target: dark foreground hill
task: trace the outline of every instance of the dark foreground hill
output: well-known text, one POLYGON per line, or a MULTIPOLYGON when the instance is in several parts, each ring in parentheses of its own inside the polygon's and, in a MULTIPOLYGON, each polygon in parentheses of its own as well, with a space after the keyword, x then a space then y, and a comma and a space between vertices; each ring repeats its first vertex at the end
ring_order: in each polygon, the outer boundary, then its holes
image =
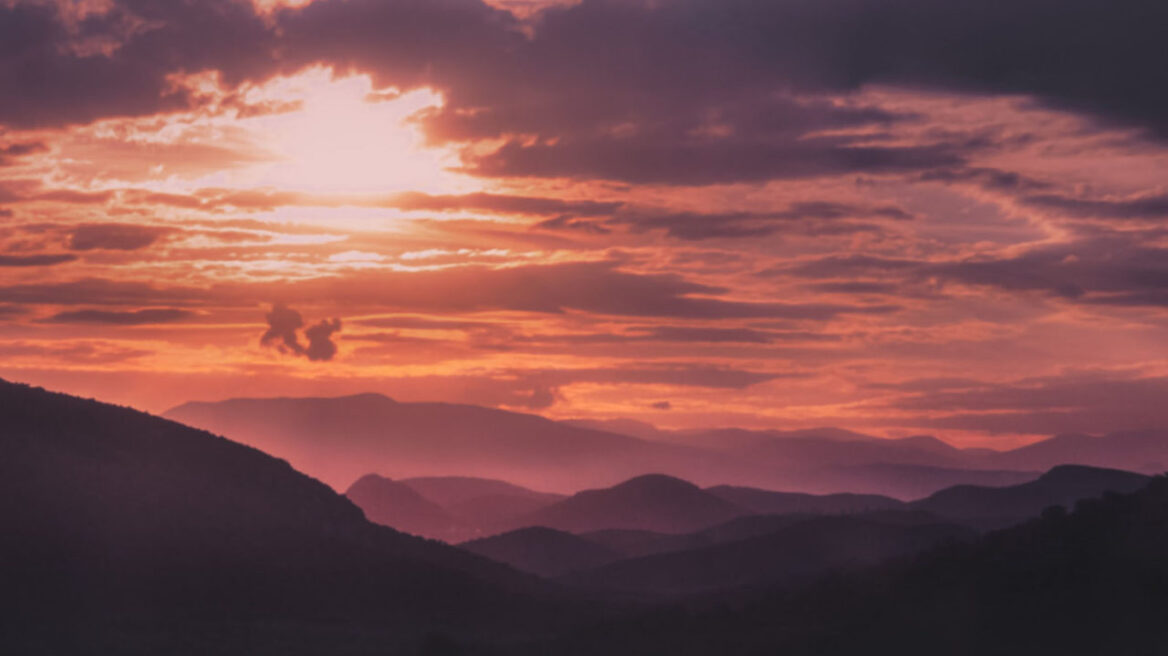
POLYGON ((367 522, 358 508, 326 486, 262 452, 210 434, 135 411, 0 381, 0 623, 0 653, 389 653, 408 648, 429 630, 484 636, 526 630, 532 625, 565 617, 542 583, 479 557, 367 522))
POLYGON ((938 521, 884 521, 878 516, 838 516, 803 519, 765 534, 683 551, 674 551, 614 562, 595 569, 570 574, 565 580, 575 585, 629 593, 686 594, 799 582, 827 572, 877 563, 901 555, 915 553, 940 543, 972 539, 975 534, 972 529, 938 521))
POLYGON ((577 632, 552 643, 540 643, 511 653, 605 656, 652 655, 698 656, 708 654, 822 656, 869 654, 981 656, 987 654, 1009 656, 1118 654, 1144 656, 1168 653, 1168 485, 1168 478, 1156 477, 1146 488, 1129 495, 1112 494, 1079 503, 1071 514, 1055 509, 1026 524, 992 533, 976 541, 934 549, 908 561, 826 579, 803 590, 779 591, 720 608, 663 610, 577 632))
POLYGON ((594 568, 621 558, 623 554, 596 542, 566 532, 544 527, 530 527, 459 544, 460 548, 541 576, 556 577, 578 570, 594 568))

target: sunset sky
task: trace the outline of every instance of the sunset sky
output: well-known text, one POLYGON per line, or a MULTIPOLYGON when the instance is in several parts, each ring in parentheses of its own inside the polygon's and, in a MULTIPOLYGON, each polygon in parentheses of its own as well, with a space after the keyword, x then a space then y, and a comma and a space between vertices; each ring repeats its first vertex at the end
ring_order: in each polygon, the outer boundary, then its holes
POLYGON ((473 403, 560 417, 634 418, 666 427, 729 426, 791 428, 831 425, 891 436, 931 433, 966 446, 1012 446, 1041 436, 1168 425, 1168 76, 1162 66, 1168 4, 1133 0, 603 0, 576 2, 449 0, 189 0, 0 0, 0 376, 158 412, 191 399, 380 392, 398 399, 473 403))

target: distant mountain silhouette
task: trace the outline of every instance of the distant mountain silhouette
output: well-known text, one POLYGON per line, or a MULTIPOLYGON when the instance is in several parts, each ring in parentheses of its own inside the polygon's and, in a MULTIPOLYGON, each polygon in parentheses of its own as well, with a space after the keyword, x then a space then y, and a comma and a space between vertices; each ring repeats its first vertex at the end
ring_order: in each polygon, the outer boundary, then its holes
MULTIPOLYGON (((266 450, 339 489, 371 470, 394 479, 457 476, 504 480, 535 489, 565 493, 606 486, 654 470, 707 486, 728 482, 743 486, 821 494, 845 492, 915 499, 956 484, 1003 485, 1020 483, 1058 464, 1083 464, 1151 473, 1168 469, 1168 431, 1132 431, 1101 437, 1061 436, 1012 451, 956 448, 931 435, 886 439, 837 428, 776 430, 718 429, 672 432, 629 420, 555 422, 538 416, 467 405, 436 403, 399 403, 375 393, 335 398, 236 399, 213 403, 187 403, 168 412, 166 416, 266 450)), ((490 505, 467 511, 507 516, 512 511, 501 499, 497 509, 490 505)))
POLYGON ((263 653, 275 641, 294 642, 309 653, 329 652, 323 644, 314 650, 304 645, 345 640, 354 648, 371 640, 379 654, 405 647, 430 627, 501 632, 568 616, 544 613, 557 605, 542 584, 475 555, 368 523, 356 506, 321 483, 252 448, 140 412, 0 381, 0 578, 5 592, 0 607, 0 649, 5 653, 119 653, 132 642, 144 653, 263 653))
POLYGON ((450 508, 485 497, 511 497, 529 499, 539 503, 548 504, 563 499, 565 495, 532 490, 506 481, 472 477, 452 476, 438 476, 436 477, 417 477, 404 479, 399 482, 409 486, 427 498, 446 508, 450 508))
POLYGON ((710 526, 748 512, 744 509, 683 480, 661 474, 652 474, 637 477, 606 489, 586 490, 535 512, 517 519, 516 523, 529 526, 545 526, 575 533, 581 533, 606 529, 632 529, 671 533, 683 533, 710 526))
POLYGON ((589 540, 563 531, 542 527, 529 527, 514 531, 463 543, 457 546, 463 549, 515 567, 521 570, 547 577, 555 577, 579 570, 593 568, 620 559, 625 555, 589 540))
POLYGON ((519 516, 530 513, 567 497, 561 494, 534 491, 508 482, 483 478, 449 476, 445 477, 426 477, 405 479, 401 481, 425 497, 437 503, 463 523, 476 528, 479 533, 488 534, 519 516))
POLYGON ((789 513, 840 514, 900 508, 904 503, 896 499, 879 495, 843 494, 815 495, 803 493, 779 492, 754 488, 725 485, 706 488, 706 491, 757 514, 785 514, 789 513))
POLYGON ((1113 494, 1080 502, 1073 512, 1051 511, 1025 524, 988 534, 978 540, 936 548, 903 561, 848 574, 831 576, 801 590, 761 593, 731 607, 696 611, 690 605, 652 611, 506 653, 528 656, 551 653, 561 656, 629 656, 647 654, 699 656, 708 654, 818 656, 869 654, 980 656, 987 654, 1006 656, 1123 654, 1145 656, 1165 653, 1168 638, 1168 512, 1168 478, 1160 476, 1130 495, 1113 494))
POLYGON ((441 403, 400 403, 376 393, 333 398, 236 399, 214 403, 190 402, 164 413, 169 418, 230 437, 278 456, 340 490, 371 470, 395 479, 425 476, 470 476, 506 480, 539 489, 572 491, 600 484, 606 485, 658 468, 702 466, 699 458, 679 447, 645 442, 631 437, 566 425, 537 416, 468 405, 441 403))
POLYGON ((1133 492, 1149 483, 1150 477, 1130 472, 1074 465, 1063 465, 1052 469, 1034 481, 1007 487, 959 486, 948 488, 910 505, 915 508, 939 515, 976 524, 985 528, 994 528, 1017 523, 1037 515, 1049 506, 1072 507, 1077 500, 1101 496, 1106 492, 1133 492))
POLYGON ((768 518, 777 530, 735 541, 718 541, 708 547, 662 553, 617 562, 566 576, 564 580, 582 586, 627 592, 689 594, 725 589, 785 583, 808 579, 825 572, 875 563, 896 556, 920 551, 943 542, 972 539, 975 533, 967 527, 946 523, 889 522, 867 517, 845 516, 786 519, 781 516, 768 518))
POLYGON ((1100 437, 1080 434, 1068 434, 1060 435, 1023 447, 992 456, 991 461, 1007 468, 1034 469, 1046 469, 1063 464, 1079 464, 1132 471, 1148 474, 1157 474, 1168 471, 1168 430, 1117 431, 1100 437))
POLYGON ((363 510, 367 519, 372 522, 391 527, 403 532, 449 542, 461 541, 478 533, 474 529, 461 522, 439 505, 425 498, 409 485, 370 473, 358 480, 345 492, 345 496, 363 510))
POLYGON ((821 468, 806 472, 804 476, 817 480, 814 489, 847 489, 859 492, 879 493, 904 500, 915 500, 945 488, 963 484, 993 486, 1001 486, 1019 484, 1032 480, 1040 475, 1043 470, 1027 470, 977 469, 909 464, 874 463, 870 464, 821 468))

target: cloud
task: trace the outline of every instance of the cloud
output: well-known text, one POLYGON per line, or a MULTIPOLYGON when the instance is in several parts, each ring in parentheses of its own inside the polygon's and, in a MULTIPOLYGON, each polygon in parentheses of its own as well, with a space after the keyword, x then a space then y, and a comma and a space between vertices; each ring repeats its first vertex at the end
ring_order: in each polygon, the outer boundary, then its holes
POLYGON ((24 142, 12 143, 4 146, 0 146, 0 166, 7 166, 13 164, 17 160, 28 155, 39 153, 47 150, 47 145, 43 142, 24 142))
POLYGON ((88 16, 79 32, 49 3, 16 2, 0 5, 0 96, 13 100, 0 106, 0 122, 19 127, 57 125, 189 108, 201 102, 197 94, 173 85, 173 73, 216 70, 227 87, 324 62, 339 71, 369 71, 381 85, 405 89, 427 86, 443 92, 445 105, 418 118, 433 141, 503 139, 503 147, 468 162, 481 175, 548 175, 681 184, 703 184, 856 172, 891 172, 961 165, 962 153, 951 144, 875 145, 880 128, 913 117, 837 100, 870 84, 887 84, 984 94, 1029 95, 1055 107, 1080 111, 1168 134, 1168 86, 1164 81, 1160 26, 1168 22, 1168 6, 1148 1, 1030 0, 989 4, 976 0, 855 0, 761 3, 751 0, 590 1, 548 10, 531 23, 477 0, 316 2, 259 15, 251 3, 232 0, 155 3, 119 0, 88 16))
MULTIPOLYGON (((786 209, 769 212, 735 212, 713 213, 656 211, 634 208, 623 210, 604 222, 606 226, 626 226, 633 232, 662 230, 671 237, 689 241, 723 238, 744 238, 765 236, 781 232, 812 234, 823 229, 823 224, 830 224, 837 229, 863 229, 862 225, 843 222, 847 219, 861 217, 895 220, 909 220, 914 217, 906 211, 896 206, 873 206, 869 207, 825 201, 805 201, 791 204, 786 209)), ((580 221, 566 221, 555 219, 539 223, 538 227, 554 229, 581 229, 580 221)), ((603 232, 608 232, 608 228, 597 226, 603 232)))
POLYGON ((291 206, 314 207, 367 207, 399 209, 407 211, 458 212, 483 212, 493 214, 526 214, 530 215, 569 214, 580 216, 594 216, 613 213, 624 203, 586 200, 567 200, 558 198, 484 193, 456 194, 429 194, 418 192, 405 192, 389 194, 327 194, 271 189, 251 189, 245 190, 206 188, 187 194, 163 194, 138 190, 127 190, 122 193, 127 202, 142 204, 161 204, 188 209, 216 211, 226 208, 248 211, 271 211, 278 208, 291 206))
POLYGON ((69 254, 44 254, 22 255, 12 255, 0 254, 0 267, 30 267, 49 266, 71 262, 77 260, 77 256, 69 254))
POLYGON ((308 342, 307 346, 302 344, 298 332, 305 326, 300 312, 281 304, 274 304, 266 316, 268 328, 261 338, 261 345, 275 345, 281 352, 303 356, 312 361, 328 361, 333 359, 337 353, 337 347, 330 337, 342 328, 340 319, 323 320, 304 330, 304 335, 308 342))
POLYGON ((297 332, 304 324, 303 319, 299 312, 280 304, 275 304, 266 316, 268 327, 267 331, 261 336, 261 344, 266 345, 277 343, 277 347, 284 351, 299 354, 303 354, 304 348, 300 342, 297 332))
POLYGON ((1012 383, 984 384, 961 390, 942 390, 912 395, 892 401, 890 405, 900 410, 923 414, 912 422, 920 426, 1004 433, 1052 434, 1068 432, 1107 432, 1126 429, 1168 426, 1168 413, 1163 402, 1168 396, 1168 377, 1120 378, 1097 375, 1069 375, 1019 381, 1012 383))
POLYGON ((99 223, 95 224, 81 224, 71 230, 68 245, 71 250, 84 251, 101 249, 108 250, 139 250, 152 245, 172 230, 165 227, 123 223, 99 223))
POLYGON ((946 144, 918 146, 869 146, 829 140, 802 140, 770 144, 749 138, 738 141, 723 140, 692 142, 668 137, 656 139, 630 139, 602 138, 541 144, 507 143, 492 153, 472 159, 469 168, 474 174, 493 177, 561 177, 581 179, 601 179, 642 184, 703 185, 833 176, 854 173, 882 174, 956 165, 964 160, 958 148, 946 144))
POLYGON ((341 320, 335 318, 331 320, 323 320, 311 326, 304 331, 308 344, 303 353, 310 361, 329 361, 337 354, 337 347, 331 340, 332 334, 341 330, 341 320))
POLYGON ((812 278, 837 278, 837 282, 817 284, 813 287, 826 291, 889 291, 888 285, 903 283, 927 284, 931 281, 956 283, 1019 292, 1040 292, 1069 301, 1086 304, 1144 306, 1168 306, 1168 249, 1138 243, 1139 235, 1099 234, 1090 239, 1032 247, 1017 254, 933 261, 860 255, 832 256, 764 270, 761 275, 774 276, 791 275, 812 278))
POLYGON ((661 410, 666 411, 672 409, 672 404, 668 401, 659 401, 651 404, 650 407, 656 410, 661 410))
POLYGON ((807 302, 749 301, 726 298, 729 289, 697 282, 676 274, 641 273, 621 270, 613 260, 494 267, 471 265, 417 271, 357 270, 291 282, 226 282, 208 286, 162 286, 142 280, 117 280, 97 278, 0 286, 0 302, 35 304, 163 306, 213 305, 244 306, 262 298, 274 299, 278 304, 276 335, 286 334, 278 328, 293 322, 288 304, 294 302, 330 303, 371 312, 452 313, 507 311, 560 315, 574 312, 621 317, 663 317, 706 320, 760 318, 825 321, 848 315, 888 315, 901 310, 896 304, 862 304, 807 302))
POLYGON ((122 305, 143 306, 187 304, 194 302, 204 302, 211 297, 207 290, 191 287, 180 286, 160 287, 148 282, 133 280, 116 280, 90 277, 71 281, 17 284, 0 287, 0 301, 33 304, 68 305, 122 305))
POLYGON ((1099 218, 1125 220, 1157 220, 1168 218, 1168 194, 1155 195, 1117 200, 1105 200, 1081 198, 1050 194, 1025 196, 1019 200, 1025 204, 1050 210, 1074 217, 1099 218))
POLYGON ((240 80, 243 75, 264 75, 273 69, 271 30, 254 11, 251 4, 229 0, 208 0, 196 3, 152 3, 122 0, 110 3, 108 12, 92 14, 83 21, 84 35, 71 30, 53 3, 21 2, 0 4, 0 94, 10 101, 0 104, 0 122, 19 127, 37 127, 89 122, 104 117, 144 115, 190 107, 195 99, 187 92, 175 89, 169 76, 182 71, 219 70, 227 80, 240 80), (82 39, 108 43, 113 52, 86 52, 80 47, 82 39), (127 23, 142 28, 127 30, 127 23))
POLYGON ((132 326, 176 322, 192 317, 195 313, 185 310, 170 308, 152 308, 133 311, 82 310, 61 312, 48 317, 43 321, 52 323, 104 324, 109 325, 132 326))
POLYGON ((27 308, 18 305, 6 304, 0 304, 0 320, 4 320, 23 315, 27 313, 27 308))
POLYGON ((846 314, 888 314, 899 310, 895 305, 855 305, 824 303, 749 302, 722 298, 728 289, 695 282, 675 274, 652 274, 621 271, 615 261, 596 261, 501 267, 466 266, 424 271, 354 273, 299 281, 294 287, 276 286, 268 293, 271 298, 305 297, 390 310, 422 312, 472 312, 503 310, 553 314, 575 311, 612 316, 669 317, 699 319, 742 318, 782 318, 824 321, 846 314))

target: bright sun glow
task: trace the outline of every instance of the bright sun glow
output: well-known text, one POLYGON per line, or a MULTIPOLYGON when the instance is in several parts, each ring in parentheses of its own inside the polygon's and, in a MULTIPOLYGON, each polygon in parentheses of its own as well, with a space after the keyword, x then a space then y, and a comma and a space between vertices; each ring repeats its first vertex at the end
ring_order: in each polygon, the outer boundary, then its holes
POLYGON ((478 187, 465 177, 446 170, 458 163, 455 152, 424 147, 419 127, 409 123, 410 117, 423 110, 442 106, 442 96, 426 88, 398 94, 393 90, 376 89, 367 75, 334 78, 328 69, 314 69, 293 77, 282 78, 244 93, 245 102, 254 106, 266 103, 296 103, 297 110, 257 116, 237 121, 263 149, 270 151, 272 159, 232 172, 226 183, 324 193, 376 193, 409 190, 444 194, 478 187))

